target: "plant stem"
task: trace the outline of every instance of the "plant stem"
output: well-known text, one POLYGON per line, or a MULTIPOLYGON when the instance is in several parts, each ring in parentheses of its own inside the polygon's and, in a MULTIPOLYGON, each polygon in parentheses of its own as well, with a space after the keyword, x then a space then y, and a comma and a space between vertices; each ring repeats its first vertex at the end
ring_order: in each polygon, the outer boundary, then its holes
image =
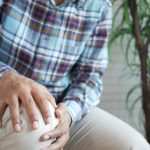
POLYGON ((148 74, 147 66, 148 52, 148 48, 147 44, 145 44, 142 38, 139 24, 138 19, 137 1, 135 0, 128 0, 128 4, 132 18, 132 26, 136 43, 136 46, 138 51, 140 63, 141 64, 140 68, 141 74, 142 92, 142 98, 143 96, 142 103, 143 109, 145 116, 145 124, 146 136, 149 143, 150 143, 150 87, 147 74, 148 74))

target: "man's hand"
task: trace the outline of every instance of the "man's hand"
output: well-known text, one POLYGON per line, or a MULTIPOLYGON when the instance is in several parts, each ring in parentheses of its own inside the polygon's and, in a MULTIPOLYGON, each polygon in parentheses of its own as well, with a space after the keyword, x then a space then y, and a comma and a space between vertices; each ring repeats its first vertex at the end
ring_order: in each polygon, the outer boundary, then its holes
POLYGON ((60 103, 56 109, 56 117, 60 118, 59 119, 59 122, 57 128, 49 132, 44 134, 43 136, 42 134, 41 140, 43 141, 51 139, 55 139, 56 137, 56 141, 47 147, 46 147, 41 150, 62 150, 65 145, 69 139, 69 127, 71 123, 71 117, 67 110, 67 107, 64 105, 66 104, 60 103))
POLYGON ((7 105, 9 106, 12 123, 14 130, 14 131, 18 132, 21 131, 21 124, 19 110, 19 101, 22 103, 26 110, 33 127, 33 129, 37 129, 38 127, 38 118, 35 105, 36 106, 37 104, 42 114, 45 121, 45 123, 50 123, 50 111, 48 107, 48 102, 49 100, 55 109, 57 107, 55 101, 54 97, 49 93, 47 89, 43 86, 28 78, 11 71, 3 75, 0 79, 0 126, 2 126, 2 118, 4 110, 7 105))

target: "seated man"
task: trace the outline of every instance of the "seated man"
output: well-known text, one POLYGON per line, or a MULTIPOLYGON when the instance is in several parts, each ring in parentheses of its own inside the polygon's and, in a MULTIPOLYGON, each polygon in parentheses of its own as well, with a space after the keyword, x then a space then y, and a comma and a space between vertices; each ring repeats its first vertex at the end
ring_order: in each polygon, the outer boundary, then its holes
POLYGON ((111 25, 111 3, 107 0, 16 0, 0 0, 0 80, 0 150, 37 150, 41 149, 50 150, 142 150, 150 150, 150 146, 140 134, 122 121, 95 106, 99 103, 100 96, 102 92, 102 76, 107 65, 108 57, 107 48, 111 25))

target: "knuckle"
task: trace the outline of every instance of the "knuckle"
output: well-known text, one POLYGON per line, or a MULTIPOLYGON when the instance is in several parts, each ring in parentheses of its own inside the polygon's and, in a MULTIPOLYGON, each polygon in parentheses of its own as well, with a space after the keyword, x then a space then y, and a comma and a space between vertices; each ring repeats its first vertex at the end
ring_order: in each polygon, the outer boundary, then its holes
POLYGON ((16 101, 12 100, 10 100, 9 103, 10 109, 14 109, 17 108, 17 104, 16 101))
POLYGON ((45 118, 46 117, 50 117, 51 116, 49 111, 47 109, 44 113, 45 118))
POLYGON ((23 89, 24 85, 21 81, 16 81, 18 82, 13 83, 13 88, 15 89, 19 89, 19 90, 23 89))
POLYGON ((13 124, 21 123, 20 122, 20 120, 18 116, 13 116, 11 117, 13 124))
POLYGON ((55 133, 54 134, 55 136, 60 137, 62 136, 62 134, 61 130, 57 129, 55 133))
POLYGON ((30 106, 34 103, 33 99, 28 97, 24 97, 24 103, 26 106, 30 106))
POLYGON ((55 98, 51 95, 51 99, 50 100, 54 102, 55 102, 55 98))
POLYGON ((38 119, 37 120, 37 115, 34 113, 30 115, 31 122, 32 121, 37 121, 38 119))
POLYGON ((51 101, 55 101, 55 97, 48 91, 46 91, 47 99, 47 100, 51 101))
POLYGON ((46 106, 46 103, 45 98, 40 98, 40 103, 39 101, 40 105, 46 106))
POLYGON ((41 92, 45 91, 46 88, 42 85, 38 83, 33 83, 36 90, 40 91, 41 92))
POLYGON ((49 99, 48 99, 52 104, 55 103, 55 99, 53 98, 49 99))
POLYGON ((40 84, 39 86, 42 91, 44 92, 48 92, 49 93, 47 88, 44 86, 40 84))

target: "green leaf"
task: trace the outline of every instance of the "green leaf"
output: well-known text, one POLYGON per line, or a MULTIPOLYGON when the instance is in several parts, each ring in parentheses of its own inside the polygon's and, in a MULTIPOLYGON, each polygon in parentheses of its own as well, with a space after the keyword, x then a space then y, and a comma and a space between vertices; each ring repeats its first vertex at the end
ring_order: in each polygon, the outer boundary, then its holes
POLYGON ((138 102, 142 100, 142 96, 141 96, 137 97, 137 98, 133 100, 133 102, 130 107, 129 109, 130 111, 131 116, 133 117, 133 112, 136 106, 137 103, 138 105, 138 102))
POLYGON ((126 23, 128 26, 128 31, 129 29, 131 34, 132 32, 132 22, 130 16, 128 4, 128 1, 126 0, 124 4, 124 11, 123 18, 126 23))
POLYGON ((131 43, 133 39, 133 37, 131 37, 128 41, 125 54, 125 58, 128 66, 130 64, 129 61, 129 56, 128 58, 129 54, 131 43))
POLYGON ((145 38, 145 36, 149 36, 150 32, 150 24, 149 26, 145 26, 142 30, 142 34, 145 38))
POLYGON ((138 89, 140 88, 140 84, 137 84, 133 86, 128 92, 126 98, 126 107, 130 112, 130 108, 129 104, 131 95, 138 89))

